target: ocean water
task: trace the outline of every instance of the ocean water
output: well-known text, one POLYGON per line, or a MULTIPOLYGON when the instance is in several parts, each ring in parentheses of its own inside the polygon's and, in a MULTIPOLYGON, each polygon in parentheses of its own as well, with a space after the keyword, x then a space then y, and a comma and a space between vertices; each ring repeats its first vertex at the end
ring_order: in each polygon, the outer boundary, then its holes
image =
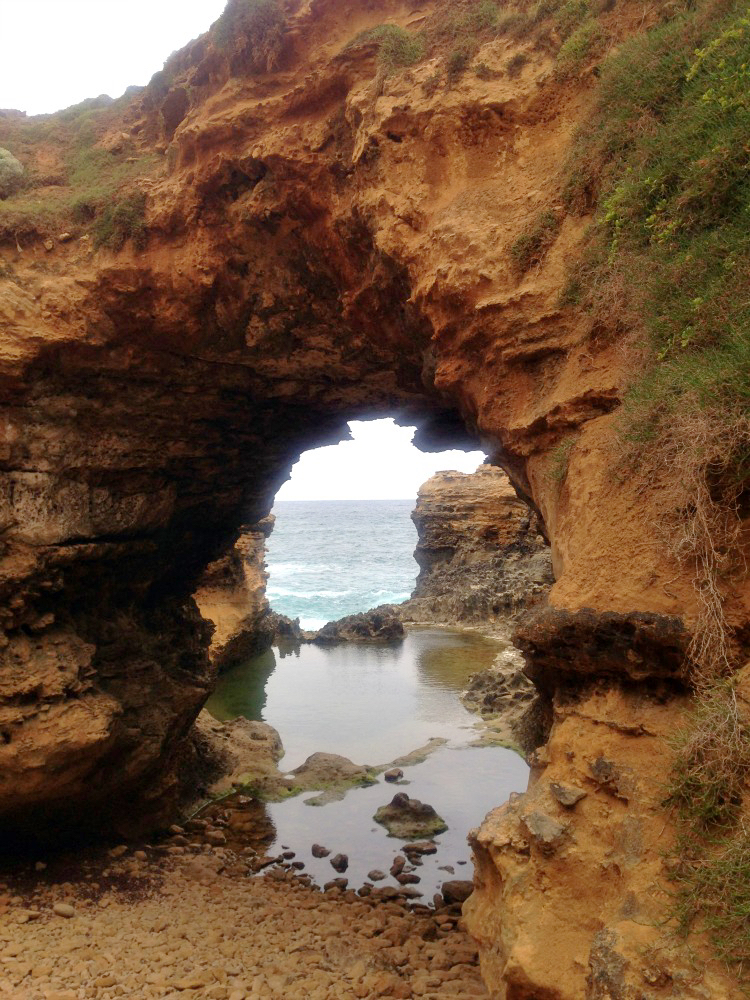
POLYGON ((417 542, 417 533, 410 516, 415 500, 327 501, 277 501, 273 510, 277 522, 267 544, 268 585, 267 594, 273 610, 293 618, 299 617, 303 628, 317 629, 327 622, 386 603, 398 603, 410 597, 419 568, 412 555, 417 542))

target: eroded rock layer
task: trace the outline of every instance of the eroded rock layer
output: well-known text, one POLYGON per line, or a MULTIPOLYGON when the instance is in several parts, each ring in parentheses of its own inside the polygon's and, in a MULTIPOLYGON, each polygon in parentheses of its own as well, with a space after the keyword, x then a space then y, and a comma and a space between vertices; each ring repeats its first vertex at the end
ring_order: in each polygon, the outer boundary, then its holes
MULTIPOLYGON (((524 640, 556 707, 549 741, 550 782, 587 791, 568 820, 538 778, 525 804, 489 821, 477 837, 481 882, 473 903, 488 983, 509 1000, 640 996, 671 988, 637 958, 652 912, 638 868, 659 880, 660 831, 672 829, 655 791, 668 766, 664 735, 680 723, 675 654, 699 607, 690 568, 666 552, 659 524, 674 514, 668 467, 643 476, 617 469, 616 419, 628 370, 620 342, 561 296, 589 220, 564 214, 561 169, 597 86, 593 63, 565 82, 556 75, 550 50, 500 35, 482 42, 475 58, 486 69, 436 87, 434 57, 388 74, 377 67, 377 46, 361 34, 384 22, 414 30, 445 8, 430 1, 418 10, 399 1, 289 0, 273 44, 263 59, 246 38, 224 47, 207 35, 176 54, 145 92, 115 108, 96 149, 153 164, 139 185, 145 200, 144 218, 120 242, 97 247, 84 213, 73 232, 57 233, 35 217, 0 226, 0 815, 5 831, 91 825, 101 830, 168 809, 179 750, 213 682, 208 628, 191 599, 205 567, 229 551, 242 526, 258 522, 300 451, 340 439, 349 418, 388 414, 418 424, 423 446, 454 446, 460 435, 481 441, 542 518, 554 565, 551 611, 524 640), (513 242, 546 210, 560 222, 545 258, 522 274, 512 265, 513 242), (588 636, 584 665, 594 691, 563 690, 554 678, 557 634, 563 637, 562 673, 576 673, 575 643, 588 636), (589 776, 600 757, 619 774, 635 774, 634 787, 589 776), (631 691, 634 675, 647 693, 656 684, 665 703, 631 691), (606 665, 607 691, 594 689, 600 662, 606 665), (522 72, 505 71, 516 55, 524 55, 522 72), (575 712, 560 707, 574 694, 575 712)), ((39 197, 55 196, 63 147, 77 139, 70 128, 2 116, 0 143, 48 184, 39 197)), ((658 16, 633 2, 602 9, 613 44, 658 16)), ((729 625, 746 625, 750 592, 741 578, 723 593, 729 625)))
POLYGON ((482 465, 475 473, 439 472, 420 488, 416 507, 412 515, 419 537, 415 555, 420 571, 412 598, 401 607, 404 620, 447 622, 487 622, 508 617, 515 610, 527 606, 546 595, 553 580, 549 548, 542 535, 536 514, 518 497, 504 472, 497 467, 482 465))
POLYGON ((272 645, 275 631, 275 616, 271 614, 265 592, 268 575, 265 566, 265 543, 273 528, 274 518, 270 515, 253 527, 244 529, 230 551, 208 566, 204 572, 194 596, 201 615, 215 626, 209 651, 212 662, 220 672, 272 645))

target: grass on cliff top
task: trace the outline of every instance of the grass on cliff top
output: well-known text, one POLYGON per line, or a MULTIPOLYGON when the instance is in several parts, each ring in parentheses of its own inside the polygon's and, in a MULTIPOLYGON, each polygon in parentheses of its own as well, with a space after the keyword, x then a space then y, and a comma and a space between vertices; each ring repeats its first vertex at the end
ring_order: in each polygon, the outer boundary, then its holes
MULTIPOLYGON (((496 38, 512 36, 546 48, 559 49, 558 76, 568 76, 580 69, 587 60, 602 51, 608 36, 598 20, 598 16, 611 9, 612 0, 539 0, 535 3, 519 0, 517 5, 500 4, 490 0, 454 0, 439 6, 419 31, 413 32, 396 25, 386 24, 359 34, 350 44, 371 40, 380 42, 379 67, 387 73, 413 65, 428 57, 439 59, 439 67, 426 85, 427 92, 434 93, 442 83, 453 87, 471 66, 482 45, 496 38)), ((524 53, 519 56, 521 61, 493 71, 484 62, 476 64, 476 74, 483 80, 506 74, 513 77, 528 58, 524 53)))
POLYGON ((740 514, 750 482, 750 84, 750 19, 747 4, 729 0, 702 0, 646 34, 629 40, 603 67, 597 110, 576 142, 565 196, 570 210, 595 210, 588 251, 575 276, 577 300, 591 311, 593 323, 613 337, 628 329, 639 345, 638 369, 622 407, 622 438, 641 469, 674 469, 674 522, 670 529, 674 559, 693 568, 701 613, 691 654, 703 680, 728 671, 731 658, 731 633, 724 620, 722 594, 737 547, 740 514))
POLYGON ((673 911, 684 934, 696 926, 707 929, 718 953, 742 979, 750 956, 750 844, 742 823, 750 765, 750 733, 739 713, 730 675, 735 664, 732 632, 724 616, 724 597, 740 552, 741 517, 750 491, 750 62, 750 18, 747 4, 724 0, 697 0, 651 31, 627 41, 602 67, 597 108, 579 135, 571 158, 565 199, 569 211, 594 212, 586 253, 574 272, 566 298, 589 311, 598 336, 627 337, 626 348, 634 359, 634 373, 621 413, 621 437, 632 464, 668 494, 670 518, 663 531, 673 559, 693 575, 699 610, 689 654, 697 705, 675 747, 669 800, 676 811, 678 838, 668 865, 676 887, 673 911))
POLYGON ((159 157, 142 153, 126 140, 116 152, 107 150, 96 144, 113 121, 112 107, 92 108, 85 106, 79 113, 75 108, 43 120, 17 124, 0 131, 0 143, 6 142, 15 149, 26 168, 23 185, 19 191, 0 203, 0 240, 21 241, 30 236, 55 236, 66 230, 74 233, 92 231, 96 245, 106 245, 118 250, 126 239, 137 234, 142 244, 142 229, 136 232, 134 213, 144 217, 145 197, 135 189, 137 180, 157 169, 159 157), (56 151, 59 165, 50 175, 34 167, 38 147, 56 151))
POLYGON ((212 27, 212 37, 216 47, 239 59, 241 63, 235 68, 258 72, 270 72, 276 68, 282 50, 286 25, 286 17, 278 0, 229 0, 222 14, 212 27))
POLYGON ((597 113, 578 139, 565 198, 572 209, 597 207, 597 220, 592 250, 582 269, 588 307, 611 318, 613 305, 624 304, 626 324, 638 316, 651 353, 647 379, 633 387, 632 408, 656 432, 659 421, 691 398, 698 406, 723 406, 728 412, 747 411, 750 393, 750 162, 750 19, 747 5, 709 0, 645 35, 634 38, 604 65, 597 113))

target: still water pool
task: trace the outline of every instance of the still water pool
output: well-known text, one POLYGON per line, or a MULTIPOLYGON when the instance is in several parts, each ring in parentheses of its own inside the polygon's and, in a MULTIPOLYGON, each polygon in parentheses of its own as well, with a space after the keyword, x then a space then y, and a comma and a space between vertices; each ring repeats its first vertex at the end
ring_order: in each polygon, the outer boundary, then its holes
MULTIPOLYGON (((382 766, 438 738, 448 741, 420 763, 404 767, 404 785, 393 786, 381 778, 375 786, 351 789, 343 800, 322 806, 306 805, 312 793, 266 806, 277 835, 269 853, 287 844, 319 883, 336 876, 327 859, 313 859, 309 849, 314 842, 349 855, 348 883, 357 889, 373 868, 387 871, 402 844, 372 820, 373 813, 399 790, 434 806, 450 828, 436 839, 440 850, 416 870, 422 881, 417 887, 428 900, 446 878, 471 878, 470 853, 465 839, 469 829, 479 824, 487 811, 505 801, 511 792, 525 790, 529 768, 515 752, 499 746, 473 746, 481 732, 477 716, 464 709, 459 697, 471 674, 492 664, 503 643, 471 632, 434 628, 412 628, 403 642, 391 645, 344 644, 329 648, 307 645, 284 657, 272 650, 226 674, 206 707, 221 721, 241 716, 265 721, 279 731, 286 751, 280 767, 291 771, 317 750, 340 754, 359 764, 382 766), (445 865, 453 867, 456 874, 440 870, 445 865)), ((381 885, 396 884, 389 876, 381 885)))

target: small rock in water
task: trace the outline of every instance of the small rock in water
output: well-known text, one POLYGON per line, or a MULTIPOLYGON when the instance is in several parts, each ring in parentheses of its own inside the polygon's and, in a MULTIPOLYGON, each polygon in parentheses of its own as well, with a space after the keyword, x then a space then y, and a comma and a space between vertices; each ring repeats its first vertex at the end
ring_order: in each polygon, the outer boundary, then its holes
POLYGON ((410 798, 404 792, 396 794, 390 803, 379 808, 374 816, 375 821, 386 827, 390 836, 406 840, 417 840, 444 832, 448 827, 432 806, 410 798))
POLYGON ((399 855, 394 858, 393 863, 390 869, 391 876, 396 877, 403 871, 406 864, 406 860, 403 856, 399 855))
POLYGON ((406 844, 402 847, 402 851, 408 855, 412 854, 417 855, 429 855, 437 853, 438 847, 433 841, 419 841, 406 844))
POLYGON ((330 850, 318 844, 313 844, 311 850, 312 856, 316 858, 325 858, 330 854, 330 850))
POLYGON ((344 878, 336 878, 324 884, 324 891, 329 891, 333 889, 338 889, 342 891, 346 889, 348 885, 348 879, 344 878))
POLYGON ((343 872, 347 870, 349 863, 348 855, 340 853, 333 857, 330 861, 331 866, 338 872, 343 872))
POLYGON ((403 776, 404 772, 399 768, 392 768, 385 772, 384 775, 385 780, 389 782, 396 782, 400 780, 403 776))
POLYGON ((406 872, 402 872, 395 876, 397 881, 402 885, 417 884, 421 881, 420 877, 406 872))
POLYGON ((371 870, 368 874, 367 878, 375 882, 380 881, 386 878, 385 873, 380 870, 371 870))

